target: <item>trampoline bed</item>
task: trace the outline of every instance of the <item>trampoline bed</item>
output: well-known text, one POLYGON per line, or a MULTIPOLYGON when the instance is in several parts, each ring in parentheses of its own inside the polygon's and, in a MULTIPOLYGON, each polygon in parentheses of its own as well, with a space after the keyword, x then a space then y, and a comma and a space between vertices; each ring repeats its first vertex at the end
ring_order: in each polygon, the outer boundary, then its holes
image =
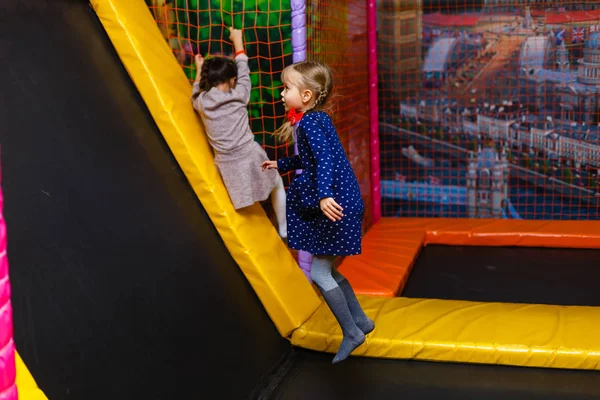
POLYGON ((600 293, 597 288, 600 277, 600 250, 588 249, 535 248, 513 247, 483 247, 430 245, 421 250, 402 294, 403 297, 490 302, 503 302, 558 305, 591 306, 600 306, 600 293))

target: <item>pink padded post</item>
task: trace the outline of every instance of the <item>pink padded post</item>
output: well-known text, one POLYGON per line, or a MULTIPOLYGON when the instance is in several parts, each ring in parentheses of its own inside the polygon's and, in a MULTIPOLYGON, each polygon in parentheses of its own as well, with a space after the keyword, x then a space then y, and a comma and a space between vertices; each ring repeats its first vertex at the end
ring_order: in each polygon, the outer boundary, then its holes
POLYGON ((381 217, 381 201, 380 178, 380 159, 379 138, 378 83, 377 60, 377 29, 376 6, 376 0, 367 0, 367 24, 368 46, 369 84, 370 135, 371 182, 372 204, 372 220, 373 224, 377 223, 381 217))
POLYGON ((11 294, 11 287, 9 282, 7 253, 6 228, 3 212, 3 196, 0 188, 0 400, 14 400, 18 399, 18 395, 15 380, 16 376, 15 353, 15 348, 13 338, 12 309, 10 300, 11 294))

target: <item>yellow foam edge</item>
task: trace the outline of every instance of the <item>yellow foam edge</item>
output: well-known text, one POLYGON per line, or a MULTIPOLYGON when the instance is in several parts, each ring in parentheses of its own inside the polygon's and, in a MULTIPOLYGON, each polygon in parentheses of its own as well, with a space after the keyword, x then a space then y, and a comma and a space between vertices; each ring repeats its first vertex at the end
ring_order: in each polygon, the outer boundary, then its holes
MULTIPOLYGON (((498 364, 519 366, 574 369, 600 369, 600 342, 597 333, 600 328, 600 307, 534 305, 510 303, 489 303, 427 299, 368 297, 358 296, 367 314, 375 321, 376 328, 353 354, 357 356, 469 363, 498 364)), ((309 320, 292 334, 292 344, 313 350, 334 353, 342 340, 342 333, 328 308, 323 304, 309 320)))
POLYGON ((229 199, 228 194, 213 162, 213 153, 204 133, 203 127, 190 101, 191 85, 175 59, 170 48, 161 34, 144 0, 92 0, 91 4, 118 54, 178 163, 232 256, 248 280, 282 336, 287 337, 315 311, 320 302, 313 289, 304 277, 292 255, 281 240, 260 204, 236 212, 229 199))
POLYGON ((16 367, 16 384, 18 391, 20 400, 48 400, 45 394, 38 387, 32 375, 17 352, 15 355, 16 367))

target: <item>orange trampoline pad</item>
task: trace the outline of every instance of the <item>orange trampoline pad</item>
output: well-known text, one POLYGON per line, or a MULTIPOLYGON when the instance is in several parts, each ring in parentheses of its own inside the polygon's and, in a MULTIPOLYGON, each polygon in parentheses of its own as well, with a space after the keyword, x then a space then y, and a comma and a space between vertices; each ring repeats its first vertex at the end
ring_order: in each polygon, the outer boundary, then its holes
POLYGON ((363 237, 363 251, 361 255, 345 258, 339 268, 350 282, 358 294, 375 296, 394 297, 402 291, 422 247, 429 244, 487 246, 555 247, 560 248, 600 248, 600 224, 595 221, 550 221, 475 219, 409 218, 383 218, 363 237))

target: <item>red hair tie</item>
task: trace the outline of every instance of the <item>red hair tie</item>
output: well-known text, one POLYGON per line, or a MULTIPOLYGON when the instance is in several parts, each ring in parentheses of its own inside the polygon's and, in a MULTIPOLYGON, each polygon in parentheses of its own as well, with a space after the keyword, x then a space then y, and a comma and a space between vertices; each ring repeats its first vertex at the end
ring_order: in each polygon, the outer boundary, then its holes
POLYGON ((304 114, 304 112, 298 112, 294 109, 290 109, 287 114, 287 119, 290 123, 291 125, 295 125, 296 123, 300 121, 304 114))

